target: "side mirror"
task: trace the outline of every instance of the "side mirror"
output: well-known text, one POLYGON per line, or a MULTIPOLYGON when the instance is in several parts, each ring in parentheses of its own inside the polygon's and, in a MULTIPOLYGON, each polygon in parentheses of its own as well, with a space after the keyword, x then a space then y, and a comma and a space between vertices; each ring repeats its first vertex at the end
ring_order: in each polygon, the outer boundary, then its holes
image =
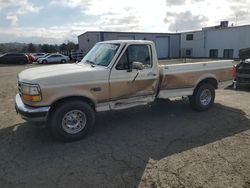
POLYGON ((144 67, 143 63, 139 62, 132 62, 132 67, 133 69, 142 70, 144 69, 144 67))

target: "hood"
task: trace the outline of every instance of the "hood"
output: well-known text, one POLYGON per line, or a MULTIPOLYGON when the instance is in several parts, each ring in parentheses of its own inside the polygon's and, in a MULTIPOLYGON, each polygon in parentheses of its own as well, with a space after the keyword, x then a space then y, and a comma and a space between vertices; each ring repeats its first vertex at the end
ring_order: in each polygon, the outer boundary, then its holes
POLYGON ((66 64, 60 65, 62 64, 58 65, 47 65, 43 67, 40 67, 28 69, 21 72, 18 76, 19 81, 26 83, 36 84, 43 85, 55 85, 77 83, 96 81, 99 80, 99 81, 103 81, 103 79, 108 78, 109 73, 109 69, 107 67, 97 66, 94 67, 89 64, 66 64))

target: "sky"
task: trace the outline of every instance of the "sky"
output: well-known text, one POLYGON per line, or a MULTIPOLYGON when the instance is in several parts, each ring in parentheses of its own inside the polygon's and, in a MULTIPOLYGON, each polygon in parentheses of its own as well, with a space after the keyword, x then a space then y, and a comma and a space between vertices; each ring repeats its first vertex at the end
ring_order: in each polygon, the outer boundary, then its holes
POLYGON ((194 30, 199 30, 203 27, 217 25, 224 20, 228 20, 230 25, 246 25, 250 24, 250 0, 0 0, 0 43, 11 42, 38 43, 58 44, 69 41, 77 42, 77 36, 87 31, 114 31, 137 32, 154 32, 173 33, 194 30))

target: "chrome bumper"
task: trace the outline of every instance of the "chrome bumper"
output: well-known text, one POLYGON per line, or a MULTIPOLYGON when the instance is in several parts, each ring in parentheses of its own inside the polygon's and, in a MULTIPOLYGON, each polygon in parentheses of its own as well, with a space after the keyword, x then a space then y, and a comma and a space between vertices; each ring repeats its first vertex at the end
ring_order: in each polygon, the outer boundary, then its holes
POLYGON ((47 119, 48 113, 50 109, 50 107, 32 107, 28 106, 23 103, 21 98, 19 94, 17 94, 15 98, 15 106, 16 112, 20 114, 22 118, 28 121, 35 122, 45 122, 47 119))

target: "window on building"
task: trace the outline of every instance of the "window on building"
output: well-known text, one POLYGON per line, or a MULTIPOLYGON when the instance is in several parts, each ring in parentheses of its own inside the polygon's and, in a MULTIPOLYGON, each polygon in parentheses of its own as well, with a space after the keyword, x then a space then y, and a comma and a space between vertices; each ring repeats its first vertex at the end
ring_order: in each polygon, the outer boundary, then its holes
POLYGON ((209 57, 212 58, 218 58, 218 49, 210 49, 209 53, 209 57))
POLYGON ((185 56, 187 57, 191 57, 192 55, 192 49, 186 49, 185 52, 185 56))
POLYGON ((229 59, 233 58, 233 56, 234 50, 232 49, 224 49, 223 56, 223 58, 229 59))
POLYGON ((193 34, 187 34, 186 36, 186 40, 193 40, 193 34))

